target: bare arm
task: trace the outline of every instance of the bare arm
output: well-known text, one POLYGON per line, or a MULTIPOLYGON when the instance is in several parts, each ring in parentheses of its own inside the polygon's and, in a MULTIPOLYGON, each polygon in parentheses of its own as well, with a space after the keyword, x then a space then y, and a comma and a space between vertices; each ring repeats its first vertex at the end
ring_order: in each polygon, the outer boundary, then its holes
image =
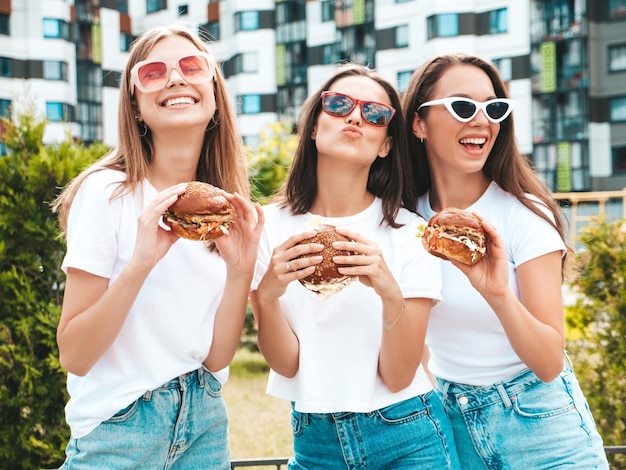
POLYGON ((314 232, 304 232, 289 238, 283 243, 274 249, 268 268, 256 291, 251 292, 252 307, 258 324, 258 335, 259 347, 270 367, 276 372, 286 377, 294 377, 299 367, 299 341, 289 324, 279 302, 279 298, 284 294, 289 283, 305 277, 313 273, 315 269, 314 265, 322 262, 322 256, 313 256, 301 259, 296 259, 299 255, 320 251, 324 245, 316 244, 294 245, 300 241, 313 236, 314 232), (286 269, 289 262, 290 270, 286 269))
POLYGON ((512 347, 523 362, 543 381, 552 381, 563 369, 564 340, 564 320, 561 287, 561 251, 555 251, 529 261, 517 267, 517 280, 520 293, 520 299, 509 289, 507 260, 503 244, 494 227, 485 220, 480 218, 488 237, 487 257, 471 267, 453 263, 468 275, 469 280, 489 304, 501 321, 512 347))
POLYGON ((185 184, 172 187, 158 194, 139 218, 137 241, 134 254, 115 282, 109 284, 109 280, 77 269, 68 269, 62 311, 57 333, 57 339, 61 364, 66 370, 77 375, 85 375, 109 348, 116 338, 145 280, 152 269, 178 238, 157 225, 161 215, 185 189, 185 184))
POLYGON ((222 369, 230 364, 239 344, 245 319, 251 282, 257 257, 259 241, 264 223, 264 215, 258 203, 254 207, 238 194, 226 195, 235 208, 235 217, 227 235, 216 240, 216 245, 227 266, 227 277, 224 291, 216 313, 215 324, 211 348, 204 364, 208 370, 217 371, 222 369))
POLYGON ((350 238, 353 242, 335 242, 336 249, 353 251, 358 254, 351 256, 340 256, 335 258, 337 263, 351 265, 338 269, 342 274, 357 276, 362 283, 373 288, 382 299, 383 309, 383 328, 381 348, 379 355, 379 372, 383 381, 390 391, 396 392, 405 388, 411 384, 422 359, 426 331, 432 300, 423 298, 403 299, 402 293, 398 284, 385 262, 382 252, 376 244, 354 232, 343 229, 337 229, 340 233, 350 238))

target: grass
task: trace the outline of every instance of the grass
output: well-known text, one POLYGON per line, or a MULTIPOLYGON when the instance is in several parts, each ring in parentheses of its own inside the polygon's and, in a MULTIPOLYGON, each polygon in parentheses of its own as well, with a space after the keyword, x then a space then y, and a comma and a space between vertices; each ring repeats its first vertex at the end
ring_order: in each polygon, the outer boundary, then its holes
POLYGON ((269 396, 265 392, 269 368, 261 354, 241 347, 236 354, 230 369, 230 377, 223 390, 223 395, 229 412, 231 454, 233 459, 244 459, 291 456, 293 452, 290 419, 291 406, 288 401, 269 396))

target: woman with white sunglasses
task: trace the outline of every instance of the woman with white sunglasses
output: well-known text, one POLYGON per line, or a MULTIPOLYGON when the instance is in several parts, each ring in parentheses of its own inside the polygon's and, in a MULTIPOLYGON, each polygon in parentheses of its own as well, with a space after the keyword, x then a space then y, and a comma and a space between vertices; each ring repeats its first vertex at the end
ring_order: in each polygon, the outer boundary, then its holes
POLYGON ((62 266, 68 275, 57 336, 61 364, 68 372, 66 418, 71 431, 63 469, 229 469, 228 419, 221 393, 228 366, 239 344, 263 221, 262 210, 250 204, 245 155, 221 71, 200 37, 179 25, 149 29, 133 43, 120 85, 119 110, 119 145, 77 177, 57 199, 61 224, 67 239, 67 252, 62 266), (180 239, 163 225, 162 215, 186 188, 187 182, 199 180, 221 188, 236 212, 227 234, 207 245, 202 241, 180 239))
POLYGON ((487 236, 487 255, 472 267, 453 261, 443 262, 443 300, 432 311, 427 338, 431 356, 429 367, 436 378, 437 388, 450 418, 463 470, 573 468, 584 470, 608 468, 602 442, 564 349, 564 324, 561 288, 567 251, 562 214, 548 190, 517 149, 511 112, 514 106, 495 67, 477 56, 440 55, 426 62, 412 75, 403 103, 411 155, 416 163, 414 175, 418 213, 428 219, 447 206, 468 210, 479 216, 487 236))
POLYGON ((409 186, 409 161, 398 93, 391 84, 367 67, 350 64, 338 68, 303 104, 298 125, 300 139, 286 184, 275 203, 264 207, 266 221, 261 243, 251 299, 259 330, 259 346, 271 368, 267 393, 292 402, 292 426, 295 456, 289 463, 290 470, 387 469, 458 469, 448 419, 420 362, 431 305, 437 302, 440 288, 439 261, 428 255, 411 235, 423 219, 403 207, 403 201, 413 205, 414 199, 402 191, 409 186), (335 242, 333 247, 353 254, 333 257, 341 275, 353 280, 341 291, 323 298, 297 282, 313 273, 322 260, 320 244, 306 242, 316 224, 332 225, 350 241, 335 242))

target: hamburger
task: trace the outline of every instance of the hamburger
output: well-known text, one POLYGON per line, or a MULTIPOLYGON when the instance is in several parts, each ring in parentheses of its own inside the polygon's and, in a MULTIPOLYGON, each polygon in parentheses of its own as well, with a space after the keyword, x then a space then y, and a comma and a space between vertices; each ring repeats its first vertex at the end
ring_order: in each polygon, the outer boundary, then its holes
POLYGON ((338 270, 338 266, 333 260, 333 256, 345 256, 352 255, 352 252, 333 248, 332 243, 336 241, 350 241, 350 239, 336 232, 335 226, 322 224, 312 228, 317 232, 314 236, 308 239, 303 240, 297 244, 301 244, 318 243, 324 245, 322 252, 309 253, 298 257, 299 258, 322 255, 323 259, 322 262, 316 265, 314 273, 306 277, 298 280, 304 287, 316 293, 322 298, 328 298, 344 289, 351 283, 353 277, 342 275, 338 270))
POLYGON ((454 208, 446 208, 433 216, 429 221, 422 236, 422 244, 429 253, 446 260, 452 259, 468 265, 473 265, 482 259, 486 252, 485 242, 486 237, 479 219, 470 212, 454 208))
POLYGON ((166 225, 171 228, 172 232, 180 237, 192 240, 211 240, 216 239, 228 233, 228 228, 233 219, 234 209, 232 205, 224 196, 222 190, 208 183, 194 181, 188 183, 186 189, 168 209, 164 215, 163 220, 166 225))

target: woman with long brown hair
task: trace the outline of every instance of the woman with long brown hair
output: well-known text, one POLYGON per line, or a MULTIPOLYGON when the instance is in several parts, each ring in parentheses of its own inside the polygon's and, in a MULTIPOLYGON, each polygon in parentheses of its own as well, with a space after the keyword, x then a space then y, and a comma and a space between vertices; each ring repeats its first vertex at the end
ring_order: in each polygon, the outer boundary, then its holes
POLYGON ((471 267, 455 261, 444 261, 442 300, 433 310, 427 336, 431 354, 429 365, 452 425, 462 469, 473 469, 608 468, 602 442, 564 349, 564 323, 561 290, 566 247, 562 214, 549 192, 517 147, 512 116, 513 104, 495 66, 476 56, 448 53, 428 60, 412 75, 403 103, 411 156, 416 163, 414 175, 418 213, 428 219, 448 206, 473 212, 480 218, 487 237, 486 255, 471 267))

